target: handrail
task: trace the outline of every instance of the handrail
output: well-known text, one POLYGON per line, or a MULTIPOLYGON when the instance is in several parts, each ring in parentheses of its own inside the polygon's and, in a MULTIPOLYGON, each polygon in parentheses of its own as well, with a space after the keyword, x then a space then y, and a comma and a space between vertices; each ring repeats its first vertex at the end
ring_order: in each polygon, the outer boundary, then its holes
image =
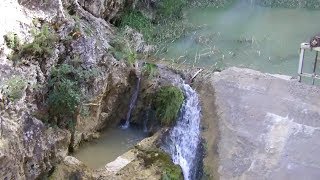
POLYGON ((316 74, 316 69, 318 58, 318 54, 320 50, 320 47, 311 48, 309 43, 301 43, 300 48, 299 64, 298 71, 298 79, 300 83, 302 81, 302 77, 308 77, 312 78, 312 82, 313 86, 315 84, 315 80, 318 79, 320 80, 320 76, 316 74), (316 51, 316 55, 312 74, 308 73, 304 73, 303 71, 304 61, 305 50, 306 50, 309 49, 313 51, 316 51))

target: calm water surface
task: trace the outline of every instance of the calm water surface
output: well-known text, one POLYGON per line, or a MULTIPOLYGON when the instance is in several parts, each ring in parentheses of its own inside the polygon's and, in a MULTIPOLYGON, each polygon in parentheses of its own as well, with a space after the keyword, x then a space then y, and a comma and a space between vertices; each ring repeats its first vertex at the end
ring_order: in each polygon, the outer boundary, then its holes
POLYGON ((108 163, 113 161, 119 156, 126 152, 132 147, 147 136, 141 129, 134 128, 122 129, 111 129, 102 134, 100 138, 94 141, 83 144, 80 148, 80 150, 73 154, 76 158, 83 162, 90 167, 96 169, 101 168, 108 163))
MULTIPOLYGON (((320 16, 320 11, 301 9, 269 8, 242 3, 238 3, 229 8, 221 9, 210 8, 204 9, 191 9, 187 10, 186 14, 189 21, 200 28, 177 41, 169 45, 167 56, 176 59, 180 56, 179 61, 200 66, 212 67, 216 66, 222 68, 233 66, 242 67, 247 67, 265 72, 292 75, 296 75, 298 66, 298 62, 300 43, 309 41, 310 37, 320 31, 320 23, 318 23, 320 16)), ((311 72, 311 67, 315 54, 308 51, 307 59, 308 60, 306 68, 311 72)))

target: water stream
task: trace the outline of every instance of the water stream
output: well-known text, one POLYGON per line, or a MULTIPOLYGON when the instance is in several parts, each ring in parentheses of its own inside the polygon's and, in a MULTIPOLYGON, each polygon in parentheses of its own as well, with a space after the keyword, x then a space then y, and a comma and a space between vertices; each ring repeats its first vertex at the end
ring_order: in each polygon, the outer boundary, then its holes
POLYGON ((164 148, 171 156, 175 164, 179 164, 181 166, 184 176, 184 180, 191 180, 198 179, 197 174, 197 158, 200 141, 200 109, 198 97, 197 93, 187 84, 182 84, 181 87, 185 95, 185 100, 181 108, 180 114, 176 124, 171 130, 165 141, 164 148))
POLYGON ((131 97, 129 108, 128 113, 127 111, 126 119, 125 123, 120 127, 124 129, 125 129, 129 128, 130 124, 130 119, 132 111, 134 108, 135 107, 138 96, 139 90, 140 89, 141 77, 139 76, 137 80, 136 88, 135 88, 134 92, 131 97))
MULTIPOLYGON (((186 10, 186 16, 189 22, 198 27, 197 30, 170 44, 166 56, 176 60, 181 56, 178 61, 199 66, 224 68, 232 66, 245 67, 270 73, 276 73, 290 75, 296 75, 299 55, 300 43, 309 41, 312 36, 320 32, 320 25, 318 22, 320 18, 320 11, 300 8, 295 9, 281 8, 273 8, 263 7, 241 1, 237 1, 239 2, 227 8, 215 9, 217 8, 196 8, 186 10)), ((307 51, 307 63, 305 67, 310 73, 312 70, 312 65, 315 55, 307 51)))

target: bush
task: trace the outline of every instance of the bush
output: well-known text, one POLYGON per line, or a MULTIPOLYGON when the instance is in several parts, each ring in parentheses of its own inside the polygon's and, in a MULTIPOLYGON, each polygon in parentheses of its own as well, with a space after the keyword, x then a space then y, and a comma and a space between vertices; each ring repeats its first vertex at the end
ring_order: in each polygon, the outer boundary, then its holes
POLYGON ((27 82, 20 76, 14 76, 7 80, 7 81, 4 88, 3 89, 4 94, 8 97, 10 101, 16 101, 22 98, 24 90, 27 84, 27 82))
POLYGON ((75 68, 72 66, 67 64, 63 64, 58 67, 53 69, 51 73, 51 78, 49 82, 49 87, 50 89, 48 98, 49 112, 51 118, 57 118, 59 121, 67 119, 67 122, 57 122, 60 127, 70 127, 70 124, 74 124, 74 118, 73 120, 74 115, 77 111, 81 112, 80 105, 81 101, 83 100, 83 96, 80 90, 81 84, 88 82, 88 80, 93 78, 96 74, 96 70, 84 70, 81 68, 75 68))
POLYGON ((17 34, 11 32, 9 33, 5 35, 4 34, 4 39, 7 46, 12 49, 14 50, 18 50, 19 49, 21 44, 20 41, 19 36, 18 38, 17 34))
POLYGON ((183 8, 186 6, 187 2, 187 0, 164 0, 160 1, 158 6, 157 9, 157 15, 158 20, 162 19, 173 18, 179 18, 181 17, 183 8))
POLYGON ((152 39, 153 33, 153 27, 154 29, 152 22, 140 12, 139 11, 131 10, 124 13, 121 18, 120 27, 125 28, 123 27, 128 26, 133 28, 143 34, 145 39, 148 41, 152 39))
POLYGON ((143 66, 143 73, 147 76, 149 77, 147 78, 151 78, 155 77, 158 72, 157 71, 157 66, 155 64, 151 63, 145 63, 143 66))
POLYGON ((58 38, 54 31, 50 29, 48 24, 44 24, 40 30, 39 32, 38 32, 34 30, 33 29, 32 34, 34 38, 33 42, 22 45, 14 51, 13 55, 12 56, 12 60, 17 60, 25 56, 30 56, 39 60, 43 60, 41 59, 52 55, 54 48, 55 44, 58 40, 58 38))
POLYGON ((176 120, 177 119, 180 108, 184 100, 184 96, 182 91, 178 88, 173 86, 166 86, 168 87, 163 87, 157 92, 155 100, 156 115, 160 120, 161 124, 167 126, 172 125, 176 120))
POLYGON ((136 51, 131 47, 129 41, 124 38, 124 34, 123 33, 119 33, 116 37, 116 38, 112 40, 111 44, 112 48, 110 50, 112 54, 117 60, 124 59, 126 60, 128 64, 132 66, 133 65, 136 63, 138 55, 136 51))

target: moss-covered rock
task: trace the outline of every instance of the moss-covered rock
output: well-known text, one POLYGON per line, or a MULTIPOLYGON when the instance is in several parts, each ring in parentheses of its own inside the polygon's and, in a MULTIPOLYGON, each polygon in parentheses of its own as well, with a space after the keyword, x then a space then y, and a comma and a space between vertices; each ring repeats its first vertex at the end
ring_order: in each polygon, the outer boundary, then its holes
POLYGON ((176 119, 177 119, 180 108, 183 102, 184 98, 183 92, 177 87, 173 86, 165 86, 167 87, 163 87, 157 92, 154 103, 156 111, 156 114, 160 121, 162 125, 167 126, 174 124, 176 119))
POLYGON ((164 152, 158 149, 153 149, 155 150, 140 151, 139 155, 138 153, 138 158, 142 159, 146 168, 148 168, 151 166, 155 166, 159 167, 162 173, 161 175, 161 179, 166 180, 182 180, 183 178, 182 170, 181 170, 180 166, 174 164, 172 161, 170 156, 164 152))

